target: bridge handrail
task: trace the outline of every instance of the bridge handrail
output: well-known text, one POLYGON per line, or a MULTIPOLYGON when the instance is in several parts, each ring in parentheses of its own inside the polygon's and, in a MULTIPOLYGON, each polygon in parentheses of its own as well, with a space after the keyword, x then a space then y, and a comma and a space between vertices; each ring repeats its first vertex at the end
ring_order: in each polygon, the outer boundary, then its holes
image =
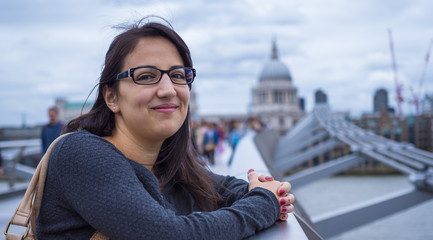
POLYGON ((16 187, 17 179, 21 179, 21 178, 29 180, 33 174, 32 170, 29 171, 27 166, 20 164, 22 158, 29 155, 37 154, 41 153, 41 139, 27 139, 23 140, 0 141, 0 153, 3 161, 2 166, 6 174, 6 177, 8 181, 9 189, 0 191, 0 198, 4 198, 8 196, 12 196, 23 193, 24 188, 20 187, 16 187))
MULTIPOLYGON (((259 152, 255 142, 254 141, 255 133, 249 131, 239 142, 235 152, 232 164, 226 173, 219 173, 235 176, 242 179, 247 180, 247 171, 250 169, 254 169, 260 174, 272 175, 270 172, 266 163, 259 152)), ((323 239, 312 229, 306 227, 307 223, 305 223, 301 217, 297 217, 294 213, 290 213, 286 222, 278 222, 269 228, 256 234, 248 239, 323 239)))
POLYGON ((38 139, 34 139, 18 140, 4 141, 0 141, 0 148, 3 149, 11 148, 26 147, 32 147, 39 146, 41 145, 41 141, 38 137, 38 139))

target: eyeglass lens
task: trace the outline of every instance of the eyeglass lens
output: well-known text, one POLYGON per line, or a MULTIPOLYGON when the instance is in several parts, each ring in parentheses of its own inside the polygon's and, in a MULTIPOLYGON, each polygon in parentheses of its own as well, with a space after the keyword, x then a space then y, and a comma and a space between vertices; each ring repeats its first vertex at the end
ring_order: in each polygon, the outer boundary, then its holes
MULTIPOLYGON (((139 84, 150 84, 158 82, 161 78, 162 74, 161 70, 155 68, 143 67, 142 68, 138 68, 134 69, 133 76, 134 80, 139 84)), ((168 74, 172 82, 176 83, 177 84, 187 84, 191 82, 192 82, 193 76, 193 72, 191 69, 187 68, 177 68, 169 70, 168 74)))

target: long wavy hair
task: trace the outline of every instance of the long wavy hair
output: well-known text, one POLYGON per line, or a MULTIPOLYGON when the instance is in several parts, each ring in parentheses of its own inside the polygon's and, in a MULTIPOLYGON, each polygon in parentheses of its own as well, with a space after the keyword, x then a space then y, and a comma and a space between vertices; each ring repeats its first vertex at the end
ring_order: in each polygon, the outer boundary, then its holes
MULTIPOLYGON (((115 125, 114 113, 108 108, 104 100, 103 94, 103 90, 105 86, 117 92, 118 90, 118 81, 116 81, 116 76, 121 70, 126 56, 131 53, 140 39, 147 37, 162 37, 173 43, 176 47, 186 67, 193 67, 192 61, 188 47, 179 35, 169 26, 155 22, 148 22, 143 24, 144 18, 137 23, 130 26, 121 26, 125 30, 115 37, 106 53, 104 66, 99 80, 97 98, 93 106, 89 112, 70 121, 67 125, 66 132, 71 132, 84 129, 94 134, 102 137, 111 135, 115 125)), ((152 170, 158 179, 162 187, 171 184, 176 184, 184 188, 188 189, 195 199, 199 211, 211 211, 217 209, 217 202, 220 198, 214 187, 213 181, 209 175, 205 166, 198 158, 198 156, 192 145, 190 134, 190 114, 188 109, 187 117, 178 131, 173 135, 164 141, 152 170)))

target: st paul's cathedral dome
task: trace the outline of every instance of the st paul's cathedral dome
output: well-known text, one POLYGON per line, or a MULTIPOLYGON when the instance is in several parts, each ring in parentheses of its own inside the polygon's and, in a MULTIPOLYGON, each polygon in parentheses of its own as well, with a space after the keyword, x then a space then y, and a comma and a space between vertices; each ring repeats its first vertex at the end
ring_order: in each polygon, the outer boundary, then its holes
POLYGON ((293 85, 293 81, 288 66, 278 59, 278 53, 275 40, 273 41, 271 59, 266 62, 265 63, 259 77, 259 81, 257 86, 253 88, 253 99, 251 112, 261 119, 261 121, 283 134, 293 127, 294 124, 303 116, 304 112, 300 107, 299 100, 297 96, 297 88, 293 85))

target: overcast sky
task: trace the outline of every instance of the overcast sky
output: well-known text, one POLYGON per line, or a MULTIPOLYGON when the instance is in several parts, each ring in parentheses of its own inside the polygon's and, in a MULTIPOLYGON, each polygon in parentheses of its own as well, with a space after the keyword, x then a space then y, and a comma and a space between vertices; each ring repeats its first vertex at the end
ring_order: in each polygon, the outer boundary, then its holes
POLYGON ((414 113, 414 106, 409 104, 411 99, 410 86, 421 95, 433 91, 433 63, 428 64, 421 92, 419 83, 429 44, 433 37, 433 0, 368 0, 358 1, 336 0, 300 0, 174 1, 116 0, 79 0, 69 1, 47 0, 9 0, 0 2, 0 126, 20 126, 24 119, 28 126, 47 122, 47 109, 54 104, 56 98, 61 97, 73 102, 83 102, 97 81, 101 70, 105 53, 112 39, 118 32, 112 29, 113 25, 133 21, 150 14, 160 15, 168 20, 189 45, 198 74, 194 86, 198 99, 199 112, 203 114, 222 113, 247 113, 252 100, 251 89, 258 84, 258 78, 265 62, 270 59, 272 38, 276 38, 280 59, 290 70, 299 96, 305 98, 307 111, 312 110, 315 90, 322 89, 328 94, 328 101, 333 111, 350 111, 352 116, 371 111, 374 91, 381 87, 388 90, 390 105, 396 107, 395 88, 387 30, 392 29, 398 72, 398 80, 403 86, 403 114, 414 113))

